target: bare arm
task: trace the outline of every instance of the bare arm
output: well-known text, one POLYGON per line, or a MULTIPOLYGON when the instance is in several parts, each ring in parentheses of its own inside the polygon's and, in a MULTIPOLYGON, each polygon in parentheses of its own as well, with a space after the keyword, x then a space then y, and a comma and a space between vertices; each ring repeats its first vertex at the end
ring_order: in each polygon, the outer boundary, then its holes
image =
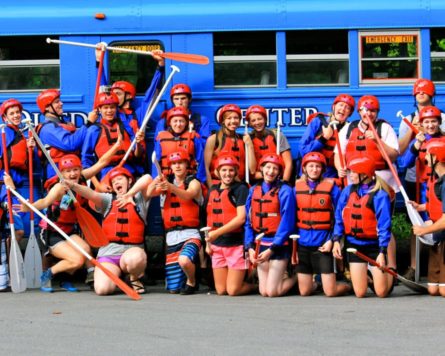
POLYGON ((291 178, 292 170, 292 160, 291 151, 289 150, 287 150, 283 152, 282 151, 281 155, 283 159, 285 166, 284 172, 283 175, 283 180, 289 182, 291 178))
POLYGON ((234 230, 235 230, 240 227, 244 224, 246 219, 246 214, 245 207, 244 205, 242 206, 238 206, 236 210, 237 210, 237 216, 235 217, 226 224, 219 228, 215 230, 209 232, 209 242, 211 242, 215 240, 219 237, 234 230))
POLYGON ((204 157, 206 176, 206 182, 209 188, 211 187, 212 183, 212 179, 210 171, 210 165, 212 160, 215 147, 216 138, 216 134, 213 134, 207 139, 204 153, 204 157))
POLYGON ((83 197, 93 202, 95 206, 97 211, 98 211, 103 207, 102 194, 102 193, 97 192, 86 186, 78 184, 79 183, 73 183, 65 180, 64 184, 65 184, 73 190, 78 193, 83 197))
POLYGON ((98 183, 97 177, 94 182, 95 176, 104 168, 108 165, 115 154, 120 148, 122 144, 122 138, 120 134, 117 141, 93 166, 82 170, 83 176, 87 179, 92 179, 96 187, 95 181, 98 183))
MULTIPOLYGON (((66 191, 64 186, 59 183, 57 183, 49 192, 46 197, 40 199, 33 203, 33 205, 36 209, 41 210, 45 209, 51 205, 56 201, 57 201, 61 200, 66 191)), ((29 209, 26 205, 22 204, 21 211, 26 212, 30 211, 29 210, 29 209)))
POLYGON ((197 199, 199 198, 202 192, 201 191, 201 186, 198 180, 194 179, 195 180, 191 181, 187 189, 188 190, 181 189, 176 186, 173 184, 168 182, 168 189, 177 196, 182 199, 188 200, 197 199))

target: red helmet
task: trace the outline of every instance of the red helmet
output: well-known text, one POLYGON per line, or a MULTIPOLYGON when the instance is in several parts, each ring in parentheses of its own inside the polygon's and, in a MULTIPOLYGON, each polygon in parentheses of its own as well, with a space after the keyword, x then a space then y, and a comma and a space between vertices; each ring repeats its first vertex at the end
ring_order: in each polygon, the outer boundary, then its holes
POLYGON ((125 92, 126 93, 130 94, 133 99, 136 95, 136 90, 135 86, 131 83, 126 81, 117 81, 115 82, 114 82, 111 88, 111 92, 112 91, 116 89, 119 89, 125 92))
POLYGON ((46 107, 51 104, 54 100, 60 97, 60 91, 56 89, 49 89, 42 91, 38 96, 36 100, 38 106, 40 110, 43 114, 46 112, 46 107))
POLYGON ((326 158, 322 153, 318 152, 309 152, 303 157, 302 161, 302 165, 303 169, 305 167, 307 163, 312 162, 317 162, 321 164, 322 164, 323 167, 326 168, 327 162, 326 163, 326 158))
POLYGON ((347 94, 339 94, 335 99, 333 103, 333 105, 334 105, 339 102, 343 102, 350 106, 351 108, 351 115, 353 111, 355 106, 355 101, 353 97, 347 94))
POLYGON ((171 100, 175 94, 184 94, 188 96, 191 100, 192 94, 192 92, 189 86, 185 84, 177 84, 173 86, 170 92, 170 94, 171 100))
POLYGON ((220 110, 218 118, 218 123, 222 125, 224 113, 229 112, 234 112, 238 114, 241 119, 242 114, 239 106, 235 104, 226 104, 228 105, 224 105, 220 110))
POLYGON ((3 102, 0 107, 0 116, 6 115, 7 112, 9 108, 16 106, 18 106, 20 111, 24 110, 22 104, 17 100, 12 98, 3 102))
POLYGON ((439 121, 440 124, 442 120, 441 113, 441 112, 437 107, 433 106, 426 106, 421 109, 419 115, 419 120, 421 123, 424 119, 429 118, 437 118, 439 121))
POLYGON ((59 169, 61 171, 65 169, 73 168, 77 167, 82 168, 82 164, 80 159, 77 155, 73 154, 68 154, 63 156, 62 156, 58 163, 59 169))
POLYGON ((373 177, 375 174, 375 160, 370 156, 356 156, 351 158, 347 165, 347 168, 352 171, 359 174, 364 174, 368 177, 373 177))
POLYGON ((358 111, 360 111, 362 107, 364 107, 370 110, 379 110, 380 108, 379 100, 374 96, 372 95, 365 95, 360 98, 358 102, 358 111))
POLYGON ((116 167, 112 169, 111 169, 108 174, 108 180, 110 184, 114 178, 118 176, 123 175, 129 178, 133 179, 133 177, 132 175, 126 168, 122 167, 116 167))
POLYGON ((425 146, 427 152, 431 154, 436 156, 438 162, 440 162, 445 163, 445 138, 444 136, 440 138, 432 138, 427 142, 426 147, 425 146))
POLYGON ((266 109, 262 106, 258 105, 251 105, 247 110, 245 118, 248 123, 250 120, 249 116, 253 113, 257 113, 263 116, 264 119, 267 120, 267 113, 266 109))
POLYGON ((415 83, 413 87, 413 94, 415 97, 418 93, 422 92, 432 97, 435 95, 435 86, 433 82, 427 79, 425 79, 419 78, 415 83))
POLYGON ((280 155, 278 155, 274 153, 270 153, 263 155, 259 162, 258 166, 261 167, 267 163, 272 163, 278 165, 280 169, 280 171, 283 171, 284 169, 284 163, 280 155))
POLYGON ((222 166, 228 165, 236 168, 239 169, 239 165, 240 166, 238 161, 237 158, 227 154, 223 155, 222 155, 218 158, 217 163, 215 169, 218 170, 222 166))
POLYGON ((169 165, 175 162, 184 161, 190 162, 190 157, 186 150, 181 149, 168 155, 167 160, 168 158, 168 163, 169 165))
POLYGON ((98 108, 99 108, 104 105, 111 104, 117 105, 119 104, 119 100, 115 93, 112 92, 108 94, 108 93, 103 92, 98 95, 95 107, 98 108))
POLYGON ((190 113, 188 109, 184 107, 178 106, 180 107, 174 107, 167 111, 167 125, 170 125, 170 122, 172 118, 176 116, 180 116, 185 118, 188 123, 189 119, 189 115, 190 113))

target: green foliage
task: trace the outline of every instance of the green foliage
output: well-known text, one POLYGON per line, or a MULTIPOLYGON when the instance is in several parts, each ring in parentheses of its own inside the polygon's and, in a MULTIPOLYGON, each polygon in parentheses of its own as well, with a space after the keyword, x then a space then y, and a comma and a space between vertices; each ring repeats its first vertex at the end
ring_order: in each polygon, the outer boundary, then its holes
POLYGON ((409 219, 405 213, 398 212, 393 215, 392 220, 392 232, 398 241, 399 240, 405 240, 410 239, 410 238, 412 234, 412 225, 409 219))

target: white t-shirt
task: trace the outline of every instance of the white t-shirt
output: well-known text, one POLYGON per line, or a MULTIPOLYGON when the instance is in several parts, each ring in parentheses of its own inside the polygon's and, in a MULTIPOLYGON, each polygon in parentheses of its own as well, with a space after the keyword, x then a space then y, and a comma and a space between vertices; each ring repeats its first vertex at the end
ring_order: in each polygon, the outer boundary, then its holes
MULTIPOLYGON (((399 152, 399 145, 397 136, 394 130, 388 123, 384 122, 381 127, 381 131, 380 133, 381 139, 385 144, 399 152)), ((376 171, 376 175, 383 179, 395 192, 399 192, 399 188, 393 175, 390 169, 385 169, 376 171)), ((344 126, 339 133, 339 140, 342 153, 345 154, 345 152, 348 141, 346 137, 350 123, 348 121, 344 126)), ((359 130, 364 133, 366 130, 363 129, 361 125, 358 125, 359 130)), ((338 150, 337 145, 334 149, 334 153, 338 155, 338 150)), ((395 165, 393 164, 394 169, 397 170, 395 165)), ((350 184, 350 179, 348 175, 348 181, 350 184)))

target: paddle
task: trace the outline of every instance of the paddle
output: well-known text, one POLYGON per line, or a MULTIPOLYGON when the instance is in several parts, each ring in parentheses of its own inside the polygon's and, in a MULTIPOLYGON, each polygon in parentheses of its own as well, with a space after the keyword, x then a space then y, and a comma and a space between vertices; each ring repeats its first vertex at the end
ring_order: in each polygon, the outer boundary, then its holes
MULTIPOLYGON (((424 226, 426 225, 419 213, 413 206, 410 202, 410 200, 407 194, 389 157, 385 150, 381 139, 376 130, 374 125, 372 121, 368 119, 368 124, 376 139, 380 151, 388 165, 390 170, 393 175, 397 185, 404 199, 408 214, 409 217, 413 225, 417 225, 424 226)), ((419 235, 419 239, 425 244, 430 245, 434 245, 432 234, 428 234, 421 237, 419 235)), ((366 112, 368 108, 362 107, 363 108, 366 112)))
POLYGON ((69 236, 47 217, 38 210, 23 197, 12 188, 7 186, 8 193, 11 192, 24 204, 27 206, 44 220, 51 226, 63 237, 77 250, 90 261, 93 265, 101 270, 105 274, 126 294, 131 298, 135 300, 141 299, 140 294, 130 287, 117 276, 90 255, 69 236))
MULTIPOLYGON (((250 182, 250 177, 249 160, 249 152, 247 144, 245 144, 245 181, 249 186, 250 182)), ((248 126, 247 119, 245 123, 245 127, 244 134, 247 135, 248 135, 248 126)))
MULTIPOLYGON (((336 143, 338 155, 339 155, 339 160, 341 168, 345 170, 346 166, 345 158, 342 151, 340 142, 339 137, 337 126, 336 124, 333 124, 333 132, 336 143)), ((346 187, 347 185, 347 178, 343 176, 342 181, 343 187, 346 187)))
MULTIPOLYGON (((27 284, 25 274, 23 257, 16 237, 14 223, 12 204, 12 198, 10 193, 8 190, 7 192, 8 210, 11 235, 11 245, 9 257, 9 266, 11 289, 13 293, 20 293, 26 291, 27 284)), ((9 166, 6 141, 5 124, 0 124, 1 130, 3 156, 3 160, 5 171, 9 176, 9 166)))
POLYGON ((398 274, 398 273, 387 267, 382 266, 374 260, 353 248, 347 248, 347 252, 349 252, 354 254, 363 260, 376 267, 380 268, 380 269, 396 278, 403 284, 410 289, 421 294, 428 294, 428 289, 424 285, 409 280, 398 274))
MULTIPOLYGON (((80 227, 89 245, 93 247, 99 247, 107 245, 109 241, 103 232, 101 227, 95 218, 84 208, 79 204, 72 191, 68 190, 70 197, 74 202, 75 213, 80 227)), ((64 179, 58 168, 47 151, 36 132, 29 119, 23 120, 27 125, 37 143, 61 181, 65 180, 64 179)))
POLYGON ((103 70, 104 58, 105 54, 105 50, 101 48, 101 52, 99 62, 98 74, 97 74, 95 90, 94 98, 93 111, 96 107, 97 97, 98 97, 101 80, 101 78, 103 70))
MULTIPOLYGON (((34 227, 34 212, 30 210, 30 232, 24 258, 25 273, 27 284, 27 288, 40 288, 41 284, 40 279, 42 272, 42 258, 35 234, 34 227)), ((33 157, 33 147, 28 147, 29 176, 30 187, 29 200, 31 204, 34 202, 33 157)), ((29 131, 29 137, 32 138, 32 133, 29 131)))

